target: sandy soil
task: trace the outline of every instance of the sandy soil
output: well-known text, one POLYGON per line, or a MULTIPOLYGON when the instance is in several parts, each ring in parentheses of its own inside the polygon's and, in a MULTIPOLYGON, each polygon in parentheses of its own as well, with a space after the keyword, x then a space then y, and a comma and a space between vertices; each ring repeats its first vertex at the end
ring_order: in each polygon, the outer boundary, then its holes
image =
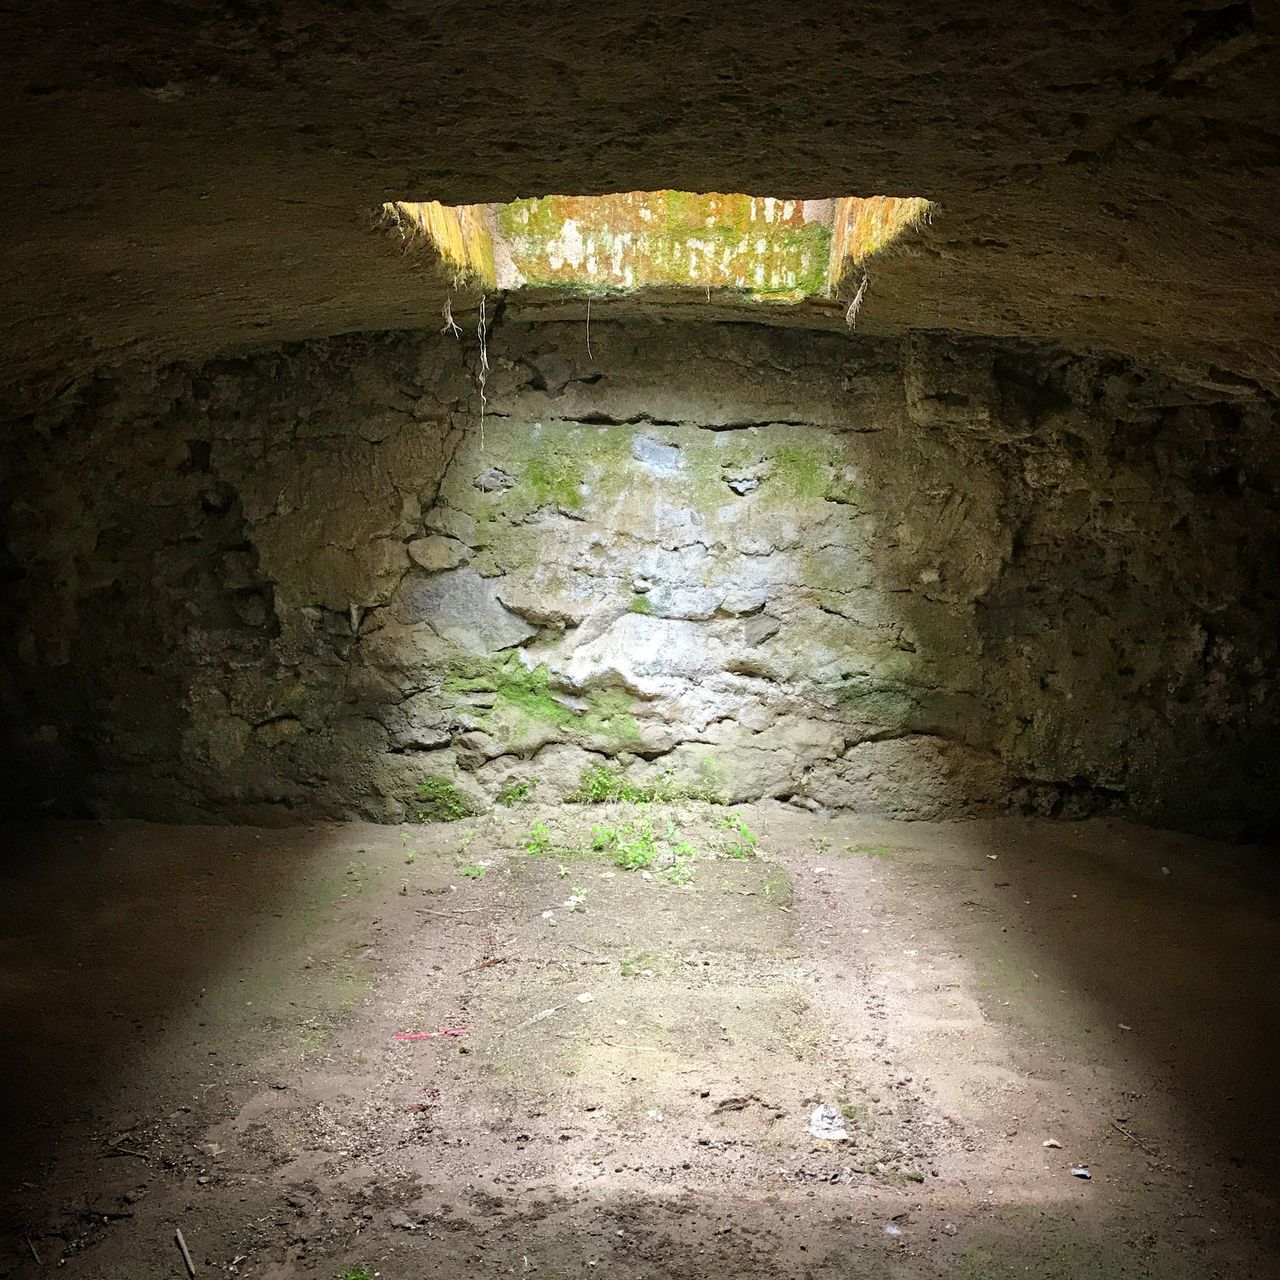
POLYGON ((904 824, 815 816, 770 803, 738 809, 758 843, 754 857, 727 857, 736 837, 714 806, 518 809, 451 825, 268 830, 69 823, 10 827, 0 909, 0 986, 6 1047, 0 1275, 121 1278, 183 1275, 173 1231, 180 1227, 200 1274, 337 1278, 360 1266, 381 1277, 1006 1277, 1263 1277, 1277 1274, 1280 1110, 1275 1093, 1280 892, 1262 854, 1113 822, 904 824), (697 850, 685 873, 624 871, 590 848, 593 823, 619 830, 642 820, 697 850), (806 1131, 813 1108, 826 1102, 839 1111, 848 1139, 820 1142, 806 1131), (462 1027, 468 1035, 400 1042, 395 1033, 462 1027))

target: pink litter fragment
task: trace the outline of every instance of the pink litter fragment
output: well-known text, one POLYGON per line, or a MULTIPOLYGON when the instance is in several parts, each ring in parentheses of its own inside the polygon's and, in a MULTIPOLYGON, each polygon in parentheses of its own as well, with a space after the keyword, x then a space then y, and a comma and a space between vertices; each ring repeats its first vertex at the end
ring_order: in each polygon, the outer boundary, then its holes
POLYGON ((410 1041, 441 1037, 463 1036, 469 1033, 469 1027, 459 1027, 426 1032, 404 1033, 397 1033, 393 1038, 397 1041, 410 1041))

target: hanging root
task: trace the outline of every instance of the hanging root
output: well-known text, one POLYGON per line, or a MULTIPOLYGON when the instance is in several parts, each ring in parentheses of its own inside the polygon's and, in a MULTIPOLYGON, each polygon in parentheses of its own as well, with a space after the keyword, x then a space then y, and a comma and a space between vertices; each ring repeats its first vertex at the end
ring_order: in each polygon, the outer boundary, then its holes
POLYGON ((479 361, 477 371, 477 381, 479 393, 480 409, 479 422, 481 455, 484 451, 484 428, 487 399, 485 389, 490 366, 487 351, 487 299, 482 293, 480 301, 477 334, 479 341, 479 361))
POLYGON ((855 327, 857 319, 869 281, 868 275, 864 272, 856 292, 845 312, 845 322, 851 328, 855 327))
POLYGON ((588 296, 586 304, 586 351, 589 361, 592 357, 590 335, 591 309, 591 300, 588 296))
POLYGON ((451 308, 451 297, 446 297, 443 307, 443 315, 445 323, 441 331, 443 333, 451 333, 455 338, 460 339, 462 332, 461 328, 454 319, 451 308))

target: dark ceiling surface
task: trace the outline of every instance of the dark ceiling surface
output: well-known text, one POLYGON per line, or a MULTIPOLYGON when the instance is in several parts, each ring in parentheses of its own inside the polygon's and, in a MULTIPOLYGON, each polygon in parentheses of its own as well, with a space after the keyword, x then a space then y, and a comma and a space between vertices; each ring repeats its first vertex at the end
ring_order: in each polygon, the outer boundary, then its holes
MULTIPOLYGON (((0 294, 5 335, 0 386, 50 387, 107 364, 209 356, 350 330, 437 325, 449 284, 424 255, 405 255, 372 215, 384 200, 504 201, 521 195, 669 188, 799 196, 916 194, 938 202, 933 226, 873 265, 859 325, 872 332, 935 330, 1047 340, 1075 349, 1113 350, 1210 379, 1242 377, 1280 386, 1276 320, 1280 262, 1275 226, 1280 130, 1277 5, 1100 2, 1069 4, 912 3, 602 3, 186 2, 101 6, 22 0, 7 5, 0 37, 6 124, 0 294)), ((812 304, 797 311, 754 310, 756 318, 839 326, 839 308, 812 304)), ((708 315, 739 315, 722 302, 708 315)))

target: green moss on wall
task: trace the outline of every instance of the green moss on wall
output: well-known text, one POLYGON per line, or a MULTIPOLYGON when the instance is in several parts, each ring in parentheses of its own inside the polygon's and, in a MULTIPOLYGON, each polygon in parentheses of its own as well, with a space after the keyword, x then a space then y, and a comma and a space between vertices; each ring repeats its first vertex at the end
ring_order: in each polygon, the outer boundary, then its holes
POLYGON ((558 700, 550 690, 550 674, 543 664, 529 670, 514 654, 495 660, 461 661, 442 681, 443 691, 454 693, 486 692, 496 694, 493 710, 485 717, 486 729, 515 745, 533 736, 532 729, 549 727, 561 730, 568 736, 581 735, 606 740, 620 747, 640 740, 639 724, 632 713, 635 700, 620 690, 597 690, 587 694, 587 707, 580 712, 558 700))
POLYGON ((802 445, 781 445, 774 451, 771 465, 770 482, 774 495, 792 498, 821 498, 825 496, 830 480, 830 469, 818 449, 802 445))
POLYGON ((581 477, 577 470, 563 456, 531 457, 526 466, 522 480, 534 497, 537 506, 553 504, 563 508, 575 509, 582 504, 582 495, 580 491, 581 477))
POLYGON ((618 690, 599 690, 588 695, 588 708, 579 718, 575 727, 585 734, 622 745, 635 744, 641 736, 638 723, 632 712, 634 701, 630 695, 618 690))

